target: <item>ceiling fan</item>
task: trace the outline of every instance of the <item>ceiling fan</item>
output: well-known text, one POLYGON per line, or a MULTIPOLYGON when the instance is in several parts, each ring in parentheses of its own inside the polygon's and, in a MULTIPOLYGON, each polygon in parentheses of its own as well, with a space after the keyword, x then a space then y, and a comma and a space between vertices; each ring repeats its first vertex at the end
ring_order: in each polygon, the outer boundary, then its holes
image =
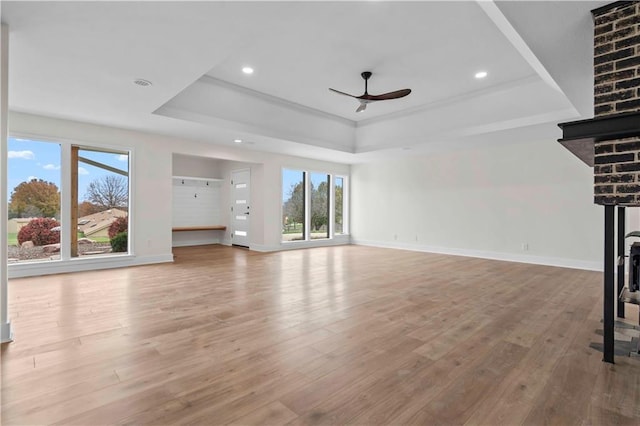
POLYGON ((363 95, 357 96, 353 95, 330 88, 328 89, 336 93, 357 99, 360 103, 359 107, 355 111, 360 112, 365 110, 368 103, 377 101, 397 99, 407 96, 411 93, 411 89, 403 89, 379 95, 372 95, 368 94, 368 79, 373 75, 369 70, 361 73, 362 78, 365 80, 365 91, 363 95))

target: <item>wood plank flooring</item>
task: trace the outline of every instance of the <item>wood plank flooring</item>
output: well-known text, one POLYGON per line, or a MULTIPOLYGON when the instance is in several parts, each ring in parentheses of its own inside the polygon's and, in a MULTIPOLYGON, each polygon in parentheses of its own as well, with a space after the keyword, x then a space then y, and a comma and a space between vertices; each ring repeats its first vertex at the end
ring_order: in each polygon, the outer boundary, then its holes
MULTIPOLYGON (((379 424, 460 425, 626 425, 640 425, 640 360, 618 356, 615 366, 601 362, 602 355, 588 345, 601 342, 601 273, 359 246, 330 247, 263 254, 222 246, 175 248, 176 263, 10 280, 9 305, 16 341, 2 346, 1 424, 236 425, 379 424)), ((637 324, 637 309, 629 305, 629 322, 637 324)))

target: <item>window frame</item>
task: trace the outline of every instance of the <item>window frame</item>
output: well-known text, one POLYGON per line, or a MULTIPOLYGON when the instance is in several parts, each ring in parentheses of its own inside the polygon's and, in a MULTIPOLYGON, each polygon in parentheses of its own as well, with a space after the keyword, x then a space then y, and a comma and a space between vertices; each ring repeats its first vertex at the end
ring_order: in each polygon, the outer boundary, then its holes
MULTIPOLYGON (((33 275, 74 271, 74 267, 67 268, 67 265, 112 264, 128 258, 135 258, 135 230, 133 225, 135 221, 135 197, 134 188, 135 172, 134 161, 135 149, 130 146, 121 146, 106 144, 99 144, 62 137, 55 137, 27 132, 15 132, 9 131, 7 138, 23 139, 46 143, 58 144, 60 148, 60 221, 61 230, 60 241, 60 259, 56 260, 21 262, 8 264, 9 278, 25 277, 33 275), (72 229, 72 184, 71 180, 72 150, 73 145, 82 150, 88 150, 107 153, 120 154, 128 154, 128 190, 129 194, 128 211, 128 249, 126 253, 113 253, 103 256, 71 256, 71 233, 66 231, 72 229)), ((84 267, 76 270, 85 270, 84 267)))
MULTIPOLYGON (((304 210, 303 239, 299 240, 284 240, 282 230, 280 233, 280 244, 285 245, 305 244, 314 243, 321 244, 328 241, 334 241, 338 238, 349 237, 348 218, 348 186, 349 176, 342 173, 336 173, 292 166, 293 167, 284 166, 281 168, 280 181, 280 199, 282 199, 284 189, 283 180, 285 170, 300 172, 303 174, 304 210), (311 185, 311 174, 320 174, 328 176, 328 184, 329 198, 327 203, 329 208, 327 230, 329 236, 315 239, 311 239, 311 193, 310 189, 311 185), (335 178, 343 178, 343 233, 335 234, 335 178)), ((284 203, 280 201, 280 218, 284 218, 284 203)))
POLYGON ((348 176, 340 174, 332 175, 332 181, 331 185, 332 191, 332 196, 331 198, 332 202, 331 213, 333 216, 331 220, 332 225, 334 228, 336 224, 335 219, 335 178, 342 178, 342 233, 335 233, 335 228, 332 231, 332 235, 340 236, 345 235, 349 235, 349 201, 348 203, 349 197, 348 183, 349 181, 348 176))

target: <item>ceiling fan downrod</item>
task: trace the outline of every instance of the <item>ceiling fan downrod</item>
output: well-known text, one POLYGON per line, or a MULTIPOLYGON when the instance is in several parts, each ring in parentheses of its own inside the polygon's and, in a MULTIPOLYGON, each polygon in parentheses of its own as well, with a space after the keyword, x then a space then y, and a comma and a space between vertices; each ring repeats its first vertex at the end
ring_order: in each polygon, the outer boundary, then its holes
POLYGON ((368 71, 366 71, 361 73, 362 78, 365 80, 365 89, 364 94, 367 95, 368 93, 368 79, 372 76, 372 72, 368 71))

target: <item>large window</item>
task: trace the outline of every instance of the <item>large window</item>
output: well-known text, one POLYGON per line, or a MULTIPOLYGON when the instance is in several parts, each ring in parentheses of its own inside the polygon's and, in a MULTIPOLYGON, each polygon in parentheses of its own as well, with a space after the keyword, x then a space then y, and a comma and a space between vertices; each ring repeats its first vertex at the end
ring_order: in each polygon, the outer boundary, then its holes
POLYGON ((9 263, 16 263, 68 259, 74 257, 104 255, 128 252, 129 180, 129 152, 117 151, 15 138, 8 138, 8 191, 10 195, 8 206, 8 225, 9 263))
POLYGON ((61 172, 61 148, 59 144, 12 138, 8 139, 8 168, 7 172, 9 197, 8 204, 8 263, 55 260, 60 258, 60 230, 61 196, 60 192, 61 172))
POLYGON ((310 235, 311 239, 316 239, 329 238, 329 219, 330 213, 329 209, 330 189, 329 180, 330 176, 326 174, 316 173, 310 173, 310 227, 311 225, 310 235))
POLYGON ((285 169, 283 172, 283 178, 282 217, 283 215, 282 237, 283 241, 305 240, 305 172, 285 169))
POLYGON ((77 223, 77 233, 71 236, 71 256, 75 257, 89 253, 92 255, 116 252, 121 253, 128 253, 128 237, 129 169, 129 153, 84 148, 72 145, 72 174, 72 188, 76 189, 72 195, 72 205, 77 205, 72 214, 72 222, 77 223))
POLYGON ((326 173, 310 172, 298 170, 283 169, 282 174, 282 241, 286 242, 325 239, 331 238, 335 235, 346 233, 344 222, 344 195, 345 177, 331 175, 326 173))
POLYGON ((334 194, 334 232, 336 235, 343 234, 345 230, 344 223, 344 177, 335 177, 334 194))

